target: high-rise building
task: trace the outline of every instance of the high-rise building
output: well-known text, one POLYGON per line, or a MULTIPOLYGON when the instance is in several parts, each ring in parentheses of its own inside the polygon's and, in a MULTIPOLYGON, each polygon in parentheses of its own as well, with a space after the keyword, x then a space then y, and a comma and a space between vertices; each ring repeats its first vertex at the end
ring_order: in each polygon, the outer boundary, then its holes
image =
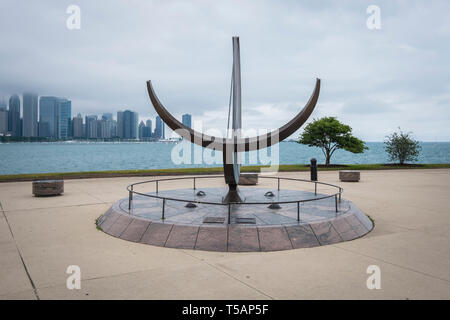
POLYGON ((138 130, 139 134, 138 132, 139 139, 141 139, 145 138, 145 129, 146 127, 144 122, 142 120, 139 124, 138 130))
POLYGON ((23 121, 22 132, 24 137, 38 137, 38 98, 37 94, 29 93, 23 93, 23 121))
POLYGON ((7 135, 8 133, 8 111, 5 106, 1 106, 0 109, 0 135, 7 135))
POLYGON ((49 96, 41 96, 39 100, 39 137, 47 137, 58 138, 59 132, 59 99, 55 97, 49 96))
POLYGON ((112 120, 111 123, 111 137, 117 137, 117 122, 116 120, 112 120))
POLYGON ((147 137, 151 137, 153 131, 152 130, 152 122, 149 118, 146 122, 146 127, 149 132, 147 136, 147 137))
POLYGON ((143 137, 144 139, 148 139, 152 137, 152 121, 147 119, 146 124, 143 129, 143 137))
POLYGON ((128 110, 124 110, 126 111, 121 111, 117 112, 117 137, 124 139, 138 139, 138 113, 128 110))
POLYGON ((156 139, 165 139, 165 131, 164 124, 162 120, 158 115, 156 118, 155 128, 155 132, 154 134, 156 139))
POLYGON ((77 117, 74 117, 72 122, 73 128, 73 137, 76 138, 80 138, 84 137, 83 123, 83 119, 80 113, 79 115, 78 113, 77 117))
POLYGON ((118 111, 117 114, 117 121, 116 132, 116 136, 119 138, 123 138, 124 126, 124 115, 123 111, 118 111))
POLYGON ((190 128, 192 128, 191 120, 192 118, 190 114, 183 114, 182 117, 182 123, 186 126, 190 128))
POLYGON ((108 120, 102 117, 102 119, 101 120, 97 120, 97 138, 107 139, 111 138, 111 127, 110 120, 108 120))
POLYGON ((17 137, 21 136, 21 129, 20 108, 20 99, 18 95, 12 95, 9 100, 8 124, 8 130, 10 131, 12 136, 17 137))
POLYGON ((104 113, 102 116, 102 118, 103 120, 107 120, 112 121, 113 120, 113 116, 112 113, 104 113))
POLYGON ((90 139, 94 139, 97 138, 97 131, 98 133, 97 124, 97 115, 89 115, 85 117, 85 134, 86 138, 90 139))
POLYGON ((62 99, 58 99, 57 104, 58 111, 57 128, 58 138, 67 138, 71 136, 72 135, 71 131, 71 101, 63 98, 62 99))
POLYGON ((7 110, 7 105, 5 100, 2 96, 0 99, 0 110, 7 110))

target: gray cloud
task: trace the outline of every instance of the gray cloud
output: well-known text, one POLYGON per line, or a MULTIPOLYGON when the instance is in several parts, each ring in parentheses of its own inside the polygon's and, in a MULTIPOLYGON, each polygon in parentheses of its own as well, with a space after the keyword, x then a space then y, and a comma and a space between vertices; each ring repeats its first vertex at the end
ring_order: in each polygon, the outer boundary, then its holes
POLYGON ((289 1, 85 1, 43 1, 3 0, 0 5, 0 62, 0 97, 33 89, 41 95, 65 96, 73 101, 73 113, 92 114, 118 110, 127 107, 139 112, 141 117, 153 117, 155 113, 148 100, 144 82, 151 78, 163 103, 177 116, 189 111, 196 120, 204 120, 204 126, 225 128, 231 72, 231 37, 238 34, 241 38, 244 126, 260 128, 273 128, 282 125, 295 115, 308 99, 313 88, 315 76, 323 79, 320 99, 313 117, 332 115, 349 123, 361 138, 373 141, 383 139, 385 135, 400 126, 422 140, 450 140, 449 117, 450 65, 449 61, 450 5, 449 1, 376 1, 381 8, 382 28, 377 31, 366 29, 366 9, 373 1, 344 2, 340 1, 311 2, 289 1), (81 30, 70 31, 66 27, 66 7, 75 3, 81 7, 81 30), (372 107, 359 109, 360 103, 372 107))

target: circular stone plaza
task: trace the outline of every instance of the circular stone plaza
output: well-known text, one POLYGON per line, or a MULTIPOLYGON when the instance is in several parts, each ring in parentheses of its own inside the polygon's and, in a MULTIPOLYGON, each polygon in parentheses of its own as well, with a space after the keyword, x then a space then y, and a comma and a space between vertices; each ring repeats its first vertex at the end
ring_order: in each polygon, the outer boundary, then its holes
POLYGON ((362 170, 360 182, 340 182, 338 171, 319 171, 320 186, 303 180, 309 180, 309 172, 278 173, 275 179, 260 179, 255 187, 240 186, 241 196, 254 205, 241 204, 228 206, 220 204, 224 183, 223 179, 197 177, 194 190, 192 176, 182 179, 159 181, 158 194, 153 183, 134 184, 131 202, 127 186, 139 182, 173 177, 117 177, 64 180, 64 194, 53 197, 33 197, 31 181, 0 183, 0 248, 1 254, 0 299, 322 299, 450 299, 450 216, 448 208, 448 191, 450 187, 450 169, 362 170), (66 284, 69 266, 78 266, 81 271, 81 290, 68 290, 66 284), (368 289, 367 280, 374 265, 381 271, 381 289, 368 289), (277 177, 281 178, 279 191, 277 177), (266 195, 270 190, 272 197, 266 195))
POLYGON ((223 199, 227 193, 227 188, 208 186, 220 183, 224 176, 205 176, 188 178, 153 179, 128 186, 129 197, 117 201, 98 221, 98 227, 108 234, 125 240, 164 247, 214 251, 273 251, 320 246, 359 238, 373 229, 373 222, 352 202, 342 199, 342 188, 336 185, 291 178, 261 176, 259 180, 265 182, 266 187, 241 186, 239 190, 242 203, 224 203, 223 199), (164 190, 164 185, 174 183, 181 186, 191 184, 191 188, 181 188, 164 190), (306 186, 314 190, 307 191, 293 189, 306 186), (284 184, 289 184, 290 189, 280 188, 284 184), (151 188, 155 191, 145 192, 151 188), (139 186, 142 191, 136 191, 139 186))

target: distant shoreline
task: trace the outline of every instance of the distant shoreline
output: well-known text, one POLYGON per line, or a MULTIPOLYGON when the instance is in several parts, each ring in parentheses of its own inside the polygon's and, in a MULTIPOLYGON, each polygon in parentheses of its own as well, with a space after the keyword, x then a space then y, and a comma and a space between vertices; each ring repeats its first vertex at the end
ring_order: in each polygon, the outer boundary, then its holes
POLYGON ((65 140, 46 138, 41 138, 37 137, 33 138, 17 138, 1 137, 0 135, 0 144, 19 143, 92 143, 101 142, 99 143, 109 142, 113 143, 120 142, 178 142, 182 139, 121 139, 117 138, 107 139, 69 139, 65 140))
MULTIPOLYGON (((120 138, 114 139, 73 139, 61 140, 45 138, 26 138, 17 140, 1 139, 4 138, 0 136, 0 144, 21 143, 76 143, 104 143, 129 142, 133 143, 146 142, 179 142, 183 139, 172 138, 174 139, 163 139, 159 140, 153 139, 118 139, 120 138)), ((450 141, 418 141, 421 143, 450 143, 450 141)), ((279 143, 297 143, 297 140, 289 139, 289 140, 282 141, 279 143)), ((385 141, 364 141, 367 143, 382 143, 385 141)))
MULTIPOLYGON (((216 174, 222 174, 224 170, 220 167, 214 167, 210 168, 187 168, 165 169, 139 170, 120 170, 98 171, 76 172, 45 173, 29 174, 0 175, 0 182, 11 182, 30 181, 43 179, 77 179, 100 178, 125 177, 161 176, 176 175, 193 175, 216 174)), ((450 168, 450 163, 442 164, 408 164, 404 165, 392 164, 357 164, 341 165, 337 164, 327 167, 323 165, 319 165, 318 171, 356 170, 379 170, 410 169, 435 169, 450 168)), ((296 164, 294 165, 279 165, 279 172, 296 172, 309 171, 309 165, 303 164, 296 164)), ((260 168, 268 166, 245 166, 241 168, 241 172, 260 172, 260 168)))

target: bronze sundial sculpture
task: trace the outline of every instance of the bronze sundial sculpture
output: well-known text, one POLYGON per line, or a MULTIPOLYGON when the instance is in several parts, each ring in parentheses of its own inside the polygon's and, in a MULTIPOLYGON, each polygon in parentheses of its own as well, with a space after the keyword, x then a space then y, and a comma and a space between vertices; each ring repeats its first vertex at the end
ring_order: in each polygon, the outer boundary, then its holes
POLYGON ((290 136, 304 124, 314 109, 318 99, 321 81, 317 78, 314 92, 306 105, 295 117, 282 127, 267 134, 248 138, 241 137, 241 92, 239 38, 233 36, 233 67, 228 122, 228 130, 232 118, 232 133, 223 138, 206 135, 185 126, 167 111, 156 96, 151 81, 147 82, 148 93, 152 103, 158 114, 167 125, 186 140, 206 148, 223 152, 224 175, 228 188, 204 186, 201 191, 197 191, 196 179, 203 180, 221 178, 221 176, 212 176, 154 179, 130 184, 127 188, 129 197, 118 200, 97 222, 97 226, 110 235, 129 241, 174 248, 225 252, 264 251, 274 251, 310 247, 336 243, 361 237, 373 229, 373 222, 352 202, 341 198, 343 189, 339 186, 317 181, 311 181, 292 177, 264 176, 258 177, 278 181, 276 190, 273 186, 247 187, 237 188, 240 178, 240 162, 239 156, 241 152, 257 150, 274 145, 290 136), (168 181, 176 181, 181 179, 193 180, 192 188, 174 189, 159 188, 159 184, 168 181), (280 188, 280 180, 314 184, 314 192, 301 190, 299 188, 287 189, 280 188), (154 185, 154 191, 146 192, 139 187, 154 185), (327 190, 335 190, 330 194, 317 189, 326 186, 327 190))
POLYGON ((241 87, 240 54, 239 37, 233 37, 233 60, 232 83, 232 134, 231 138, 226 138, 210 136, 194 130, 184 125, 168 112, 155 94, 151 81, 147 81, 147 87, 150 99, 156 111, 163 121, 173 130, 180 134, 185 139, 200 146, 223 152, 223 161, 225 182, 228 184, 229 188, 228 194, 224 197, 224 203, 235 203, 242 202, 242 198, 239 194, 237 186, 239 182, 240 170, 239 153, 246 151, 253 151, 268 147, 277 143, 287 138, 300 128, 310 116, 316 105, 319 96, 320 88, 320 79, 316 79, 314 91, 304 108, 290 121, 278 129, 263 135, 247 138, 241 138, 242 123, 241 118, 241 87))

